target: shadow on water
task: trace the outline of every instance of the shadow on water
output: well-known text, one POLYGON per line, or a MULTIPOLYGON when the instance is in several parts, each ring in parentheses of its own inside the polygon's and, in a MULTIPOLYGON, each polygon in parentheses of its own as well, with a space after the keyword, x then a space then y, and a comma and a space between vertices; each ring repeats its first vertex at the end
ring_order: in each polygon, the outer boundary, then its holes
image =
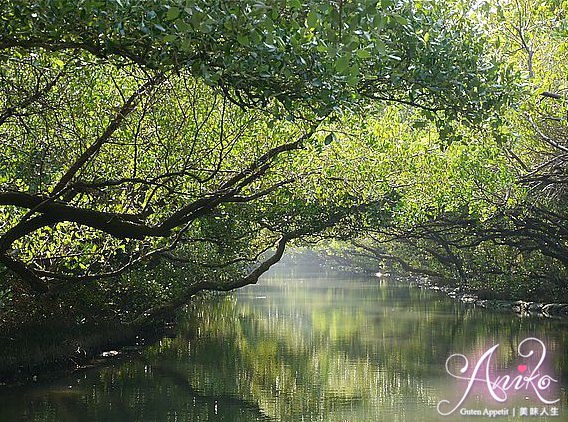
MULTIPOLYGON (((517 346, 526 336, 538 336, 547 346, 551 355, 551 370, 563 383, 559 392, 561 417, 548 420, 564 420, 568 412, 566 386, 568 362, 566 322, 520 318, 516 316, 476 309, 439 295, 386 280, 333 276, 303 278, 274 275, 255 286, 250 286, 232 294, 191 303, 180 319, 174 336, 165 337, 136 354, 52 383, 0 390, 0 421, 368 421, 417 421, 450 420, 437 415, 436 403, 455 394, 457 386, 444 371, 445 360, 452 352, 478 356, 491 345, 500 343, 495 363, 499 368, 508 368, 517 363, 517 346)), ((481 406, 480 395, 471 397, 473 405, 481 406)), ((525 420, 511 417, 500 420, 525 420)))
MULTIPOLYGON (((263 410, 259 407, 257 403, 247 401, 234 396, 225 394, 209 395, 202 393, 193 387, 189 379, 181 372, 165 365, 156 364, 152 366, 152 371, 161 378, 171 381, 171 384, 178 388, 180 391, 185 392, 191 396, 195 405, 204 405, 210 408, 217 408, 217 416, 218 414, 219 402, 224 407, 231 409, 239 409, 239 411, 248 413, 255 416, 255 421, 264 421, 269 422, 275 420, 264 414, 263 410)), ((148 365, 152 365, 145 359, 148 365)))

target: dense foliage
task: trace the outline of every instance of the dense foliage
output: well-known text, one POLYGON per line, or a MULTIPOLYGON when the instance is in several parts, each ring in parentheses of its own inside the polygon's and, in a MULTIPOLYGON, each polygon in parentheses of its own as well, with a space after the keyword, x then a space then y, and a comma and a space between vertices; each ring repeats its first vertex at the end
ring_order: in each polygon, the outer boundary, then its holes
MULTIPOLYGON (((491 51, 480 13, 459 2, 409 1, 220 1, 86 0, 78 2, 9 0, 0 4, 0 261, 4 267, 1 302, 5 309, 26 309, 31 318, 55 314, 79 321, 118 317, 134 325, 175 308, 200 289, 231 289, 253 282, 282 256, 287 242, 310 241, 323 237, 350 238, 364 228, 379 227, 429 212, 424 197, 411 190, 417 178, 427 173, 434 184, 447 156, 455 156, 455 166, 469 166, 468 155, 451 146, 472 138, 481 142, 474 160, 500 161, 485 137, 503 137, 502 108, 511 102, 518 86, 512 66, 502 65, 491 51)), ((451 197, 453 191, 428 188, 451 197)), ((499 187, 507 176, 493 180, 499 187)))
POLYGON ((406 272, 424 275, 477 292, 482 296, 559 302, 568 300, 568 206, 567 187, 568 163, 566 159, 568 126, 566 95, 568 83, 566 76, 568 37, 566 18, 567 2, 544 2, 516 1, 484 4, 494 12, 492 37, 495 43, 495 53, 524 73, 527 94, 503 114, 506 122, 498 138, 476 133, 465 134, 466 143, 453 145, 440 154, 431 141, 427 148, 420 134, 412 134, 407 145, 430 149, 405 169, 418 165, 422 178, 414 173, 408 186, 399 191, 403 196, 402 218, 388 225, 375 224, 356 241, 354 250, 341 250, 340 255, 351 255, 361 266, 379 260, 387 271, 394 267, 406 272))
POLYGON ((232 289, 254 281, 281 257, 288 243, 310 243, 324 238, 355 239, 349 248, 342 242, 339 257, 425 275, 489 296, 555 301, 568 299, 567 120, 566 2, 476 2, 475 8, 461 2, 405 1, 308 1, 80 2, 48 1, 9 1, 0 5, 0 255, 3 270, 0 301, 7 319, 12 309, 26 310, 33 317, 58 313, 79 321, 105 317, 137 323, 183 304, 199 289, 232 289))

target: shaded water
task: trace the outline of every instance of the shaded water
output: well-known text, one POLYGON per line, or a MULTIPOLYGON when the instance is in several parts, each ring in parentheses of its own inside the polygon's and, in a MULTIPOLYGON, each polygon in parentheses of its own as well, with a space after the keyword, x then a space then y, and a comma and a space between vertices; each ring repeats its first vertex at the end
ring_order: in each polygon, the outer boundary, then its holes
POLYGON ((489 347, 500 344, 490 364, 492 373, 518 375, 523 362, 528 364, 527 375, 535 367, 534 359, 519 360, 517 346, 525 337, 538 337, 547 347, 546 361, 539 371, 559 380, 557 390, 541 392, 548 398, 560 398, 559 403, 544 405, 528 388, 516 394, 509 390, 506 403, 497 403, 478 382, 459 407, 470 410, 507 409, 510 416, 499 416, 499 420, 526 420, 518 411, 555 413, 559 416, 528 416, 529 420, 568 421, 568 329, 567 322, 535 319, 522 319, 510 314, 481 310, 455 302, 438 294, 375 278, 356 279, 347 277, 287 278, 274 276, 229 295, 193 303, 184 314, 174 336, 166 338, 138 353, 51 383, 18 388, 0 388, 0 421, 365 421, 396 421, 471 420, 457 411, 448 417, 441 417, 435 408, 442 399, 456 405, 468 382, 450 377, 445 368, 446 359, 453 353, 462 353, 470 358, 472 366, 489 347))

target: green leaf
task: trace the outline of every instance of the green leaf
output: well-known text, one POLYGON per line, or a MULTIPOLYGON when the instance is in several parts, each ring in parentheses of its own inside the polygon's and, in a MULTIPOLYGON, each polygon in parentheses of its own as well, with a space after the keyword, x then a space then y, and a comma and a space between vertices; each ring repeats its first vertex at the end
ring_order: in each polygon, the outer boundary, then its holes
POLYGON ((379 54, 379 55, 384 56, 386 53, 386 46, 385 42, 379 39, 375 42, 376 48, 379 54))
POLYGON ((181 12, 181 10, 177 7, 170 7, 167 12, 166 15, 166 17, 167 19, 172 21, 178 18, 181 12))
POLYGON ((406 26, 409 22, 405 17, 398 15, 393 15, 393 17, 396 23, 397 23, 404 26, 405 24, 406 26))
POLYGON ((347 80, 347 84, 350 86, 354 87, 358 85, 360 79, 358 75, 351 75, 347 80))
POLYGON ((250 44, 250 40, 249 39, 246 35, 241 34, 237 35, 237 42, 243 46, 247 46, 250 44))
POLYGON ((180 46, 181 50, 185 52, 189 52, 190 51, 192 46, 191 44, 191 40, 190 38, 186 38, 182 40, 180 46))
POLYGON ((290 0, 289 5, 290 8, 298 10, 302 8, 302 4, 300 0, 290 0))
POLYGON ((334 58, 336 56, 337 52, 337 48, 335 46, 331 45, 330 44, 327 48, 327 53, 329 57, 334 58))
POLYGON ((346 54, 341 56, 336 60, 335 65, 335 69, 340 73, 344 73, 349 67, 350 60, 350 56, 346 54))
POLYGON ((362 59, 366 59, 371 57, 371 53, 369 51, 362 49, 360 49, 356 51, 356 55, 360 58, 362 59))
POLYGON ((185 32, 184 33, 190 30, 191 28, 191 26, 187 23, 184 21, 180 19, 178 19, 175 23, 176 28, 181 32, 185 32))
POLYGON ((163 41, 169 43, 176 41, 177 37, 175 34, 168 34, 164 36, 163 41))
POLYGON ((318 25, 319 21, 319 16, 317 12, 313 10, 311 10, 308 15, 306 19, 306 21, 308 28, 314 28, 318 25))

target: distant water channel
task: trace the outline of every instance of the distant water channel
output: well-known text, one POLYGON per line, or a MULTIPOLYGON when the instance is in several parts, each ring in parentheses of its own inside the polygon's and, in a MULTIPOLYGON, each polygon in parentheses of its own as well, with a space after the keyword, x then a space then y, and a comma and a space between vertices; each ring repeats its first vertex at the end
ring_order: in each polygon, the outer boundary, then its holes
POLYGON ((520 421, 568 421, 568 324, 564 321, 522 318, 509 314, 479 309, 456 302, 438 293, 418 289, 393 280, 344 276, 295 277, 274 275, 237 292, 193 303, 183 315, 174 333, 139 351, 59 380, 22 387, 0 388, 0 421, 232 421, 472 421, 483 420, 520 421), (518 344, 528 337, 540 340, 529 340, 520 352, 535 351, 532 356, 519 356, 518 344), (468 393, 470 375, 485 354, 485 358, 468 393), (470 365, 462 375, 463 358, 456 356, 445 363, 451 354, 462 354, 470 365), (485 381, 487 377, 496 384, 492 395, 485 381), (448 416, 441 416, 437 410, 447 414, 455 405, 457 409, 448 416), (495 420, 483 413, 494 411, 495 420), (487 359, 486 352, 499 343, 487 359))

